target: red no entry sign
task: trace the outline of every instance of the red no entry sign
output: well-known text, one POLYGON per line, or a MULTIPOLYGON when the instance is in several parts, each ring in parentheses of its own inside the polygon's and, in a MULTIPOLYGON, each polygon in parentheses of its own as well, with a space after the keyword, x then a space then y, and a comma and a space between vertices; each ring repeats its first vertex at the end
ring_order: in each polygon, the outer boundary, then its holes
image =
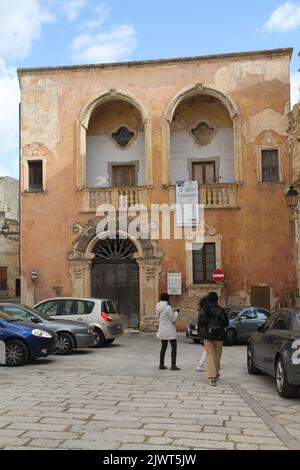
POLYGON ((220 269, 216 268, 214 272, 212 278, 213 276, 213 280, 217 283, 221 282, 223 281, 225 276, 224 277, 224 272, 220 269))

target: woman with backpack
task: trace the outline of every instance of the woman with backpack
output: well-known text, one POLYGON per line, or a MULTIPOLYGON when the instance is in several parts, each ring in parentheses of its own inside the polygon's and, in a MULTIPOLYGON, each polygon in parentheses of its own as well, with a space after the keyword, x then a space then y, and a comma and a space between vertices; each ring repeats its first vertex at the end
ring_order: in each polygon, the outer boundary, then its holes
POLYGON ((204 346, 207 357, 207 371, 209 383, 210 385, 215 386, 219 377, 220 364, 223 342, 225 338, 225 328, 229 325, 229 321, 224 309, 218 305, 218 295, 214 292, 210 292, 208 295, 208 302, 203 308, 204 312, 201 319, 201 323, 204 328, 204 346))

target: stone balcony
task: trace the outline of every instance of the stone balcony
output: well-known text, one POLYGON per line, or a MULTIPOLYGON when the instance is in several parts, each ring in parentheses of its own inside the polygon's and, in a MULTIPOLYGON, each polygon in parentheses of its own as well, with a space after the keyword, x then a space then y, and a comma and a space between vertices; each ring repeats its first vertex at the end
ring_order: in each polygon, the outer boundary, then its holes
POLYGON ((82 190, 82 207, 83 212, 96 212, 97 208, 98 207, 103 204, 109 204, 113 206, 117 209, 121 206, 125 207, 127 202, 127 207, 138 204, 142 204, 148 207, 149 205, 149 190, 145 187, 140 186, 136 187, 130 187, 108 188, 91 188, 82 190))
MULTIPOLYGON (((131 187, 107 188, 91 188, 81 190, 82 196, 82 212, 96 212, 97 208, 103 204, 109 204, 113 206, 117 209, 120 207, 129 207, 133 205, 141 204, 149 208, 151 203, 151 190, 144 186, 131 187)), ((206 209, 214 209, 239 208, 239 189, 240 185, 236 183, 223 184, 218 184, 202 185, 199 189, 199 203, 204 205, 206 209)), ((173 205, 176 201, 176 186, 167 186, 168 196, 168 204, 173 205)), ((160 202, 163 203, 165 199, 160 202)))
MULTIPOLYGON (((240 185, 236 183, 223 183, 221 184, 217 183, 215 184, 209 184, 201 185, 199 189, 199 203, 204 205, 206 209, 216 209, 235 208, 239 208, 239 191, 240 185)), ((169 204, 175 204, 176 196, 176 186, 169 186, 169 204)))

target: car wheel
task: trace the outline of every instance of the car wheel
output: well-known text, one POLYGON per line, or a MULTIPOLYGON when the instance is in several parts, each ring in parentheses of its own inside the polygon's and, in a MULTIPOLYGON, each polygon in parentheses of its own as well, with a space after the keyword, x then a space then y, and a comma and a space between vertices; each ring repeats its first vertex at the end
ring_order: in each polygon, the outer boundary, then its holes
POLYGON ((65 332, 62 332, 57 334, 58 338, 58 341, 56 354, 61 355, 67 355, 72 353, 75 347, 75 342, 73 338, 69 333, 65 332))
POLYGON ((199 339, 193 339, 193 342, 196 344, 200 344, 201 340, 199 339))
POLYGON ((15 367, 24 365, 28 361, 29 357, 29 352, 27 347, 22 341, 16 340, 10 340, 6 342, 6 365, 10 367, 15 367))
POLYGON ((293 398, 297 396, 298 388, 289 384, 286 373, 283 360, 280 356, 276 363, 276 369, 275 373, 276 383, 276 387, 279 395, 284 398, 293 398))
POLYGON ((95 336, 95 338, 93 343, 91 347, 95 348, 99 348, 104 346, 106 343, 104 335, 101 330, 97 329, 94 330, 95 336))
POLYGON ((260 373, 260 370, 255 367, 253 359, 253 354, 251 348, 251 347, 248 343, 247 348, 247 365, 248 373, 252 375, 256 375, 260 373))
POLYGON ((232 346, 236 341, 236 334, 234 330, 232 329, 231 329, 227 331, 225 338, 225 344, 228 346, 232 346))
POLYGON ((105 340, 105 344, 108 345, 112 344, 113 343, 115 339, 113 338, 114 339, 109 339, 105 340))

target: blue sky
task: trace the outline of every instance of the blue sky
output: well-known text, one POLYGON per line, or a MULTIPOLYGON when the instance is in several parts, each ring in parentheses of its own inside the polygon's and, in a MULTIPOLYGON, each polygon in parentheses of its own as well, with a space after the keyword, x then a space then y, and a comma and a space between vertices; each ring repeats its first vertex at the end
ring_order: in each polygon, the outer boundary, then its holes
POLYGON ((250 3, 236 0, 213 0, 209 2, 202 0, 126 0, 6 0, 0 2, 0 15, 2 22, 0 33, 0 104, 2 112, 0 118, 0 175, 7 175, 18 177, 18 104, 19 98, 16 68, 120 61, 188 56, 289 47, 295 48, 291 65, 292 91, 292 99, 295 103, 300 97, 298 89, 300 61, 298 54, 300 47, 300 0, 281 1, 269 0, 254 0, 250 3))

